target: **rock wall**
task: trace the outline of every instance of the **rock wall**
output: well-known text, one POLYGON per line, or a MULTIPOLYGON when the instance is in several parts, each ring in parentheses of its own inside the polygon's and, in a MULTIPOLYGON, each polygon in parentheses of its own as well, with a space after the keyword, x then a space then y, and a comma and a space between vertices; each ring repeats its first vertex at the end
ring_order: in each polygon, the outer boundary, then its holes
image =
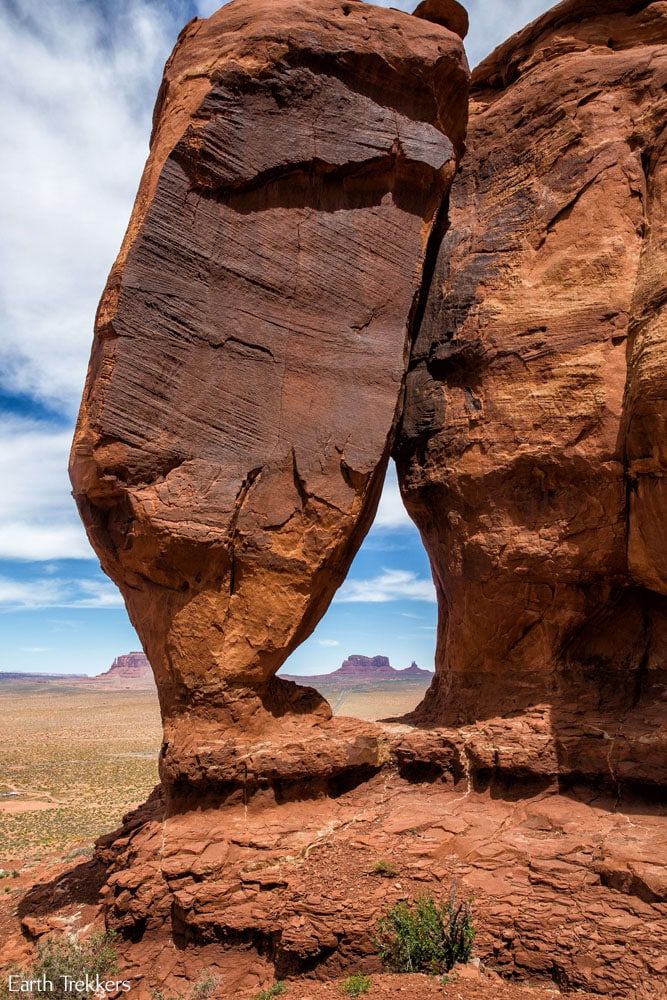
MULTIPOLYGON (((374 515, 389 454, 396 456, 403 495, 431 558, 441 608, 435 683, 412 720, 424 727, 447 727, 457 774, 493 772, 656 786, 667 782, 664 478, 665 460, 665 96, 667 21, 664 3, 567 0, 504 45, 475 72, 467 139, 468 75, 462 44, 468 17, 452 0, 424 0, 413 17, 353 0, 234 0, 211 18, 187 25, 164 71, 148 161, 124 244, 100 304, 90 369, 72 453, 71 472, 79 509, 105 570, 119 584, 156 675, 165 725, 161 773, 175 809, 217 787, 217 799, 281 781, 327 791, 348 771, 359 782, 391 760, 383 729, 331 720, 329 706, 314 692, 274 677, 287 656, 312 631, 342 581, 374 515)), ((431 744, 415 737, 415 756, 431 744)))
POLYGON ((615 739, 634 726, 633 742, 644 762, 625 760, 628 776, 664 781, 667 775, 647 747, 664 756, 667 635, 664 520, 666 367, 665 340, 665 131, 667 64, 667 15, 664 3, 590 3, 568 0, 534 23, 491 55, 473 74, 467 153, 451 194, 449 228, 442 243, 423 323, 413 348, 404 413, 396 453, 404 498, 430 554, 440 602, 437 679, 416 718, 429 724, 464 724, 545 707, 561 751, 561 769, 606 772, 615 739))

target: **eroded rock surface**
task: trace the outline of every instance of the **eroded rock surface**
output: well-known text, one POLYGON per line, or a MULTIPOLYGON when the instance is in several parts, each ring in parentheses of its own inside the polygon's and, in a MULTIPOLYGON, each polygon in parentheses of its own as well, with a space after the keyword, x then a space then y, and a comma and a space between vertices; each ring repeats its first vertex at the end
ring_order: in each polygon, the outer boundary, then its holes
POLYGON ((308 635, 328 606, 374 516, 399 412, 413 317, 418 311, 424 261, 462 148, 466 122, 468 73, 460 37, 440 24, 351 0, 236 0, 209 19, 188 24, 167 65, 157 106, 151 150, 127 235, 99 308, 92 360, 72 454, 71 473, 80 512, 106 572, 118 583, 156 675, 165 723, 165 773, 186 775, 196 759, 198 725, 208 733, 238 724, 257 733, 287 711, 324 718, 329 709, 320 698, 272 678, 289 653, 308 635))
MULTIPOLYGON (((667 980, 667 883, 665 818, 634 806, 627 811, 583 788, 566 797, 553 790, 511 800, 475 790, 464 778, 457 784, 425 776, 410 783, 398 774, 383 773, 356 790, 334 799, 276 804, 268 795, 229 805, 222 814, 213 808, 168 817, 159 796, 126 820, 123 830, 100 841, 96 858, 105 866, 104 902, 107 922, 127 939, 122 951, 123 974, 132 977, 134 995, 148 999, 156 989, 181 994, 207 970, 219 979, 219 996, 251 998, 278 978, 288 978, 290 995, 298 990, 301 975, 318 996, 318 983, 329 980, 341 996, 340 979, 353 973, 379 974, 380 966, 373 940, 377 920, 398 900, 426 894, 447 898, 452 886, 475 902, 476 954, 490 971, 511 978, 548 981, 554 994, 554 978, 563 991, 586 990, 603 997, 661 1000, 667 980), (391 874, 375 869, 380 860, 391 874)), ((80 926, 91 919, 83 887, 96 873, 94 865, 78 867, 66 878, 60 872, 28 894, 18 910, 25 931, 33 940, 53 927, 80 926)), ((0 923, 10 947, 20 943, 15 920, 4 924, 0 923)), ((397 992, 420 999, 431 994, 415 992, 401 976, 397 992)), ((497 980, 489 984, 489 998, 506 996, 497 980)), ((457 998, 458 986, 452 982, 441 996, 457 998)), ((483 980, 473 997, 487 996, 483 980)))
POLYGON ((452 192, 449 219, 419 336, 414 346, 397 458, 405 498, 431 556, 441 609, 435 684, 417 717, 428 724, 467 724, 504 715, 518 717, 499 750, 527 748, 522 717, 540 706, 552 725, 555 772, 618 775, 619 753, 626 778, 662 783, 667 779, 665 524, 665 256, 667 13, 664 3, 590 3, 564 2, 499 49, 474 72, 466 155, 452 192))

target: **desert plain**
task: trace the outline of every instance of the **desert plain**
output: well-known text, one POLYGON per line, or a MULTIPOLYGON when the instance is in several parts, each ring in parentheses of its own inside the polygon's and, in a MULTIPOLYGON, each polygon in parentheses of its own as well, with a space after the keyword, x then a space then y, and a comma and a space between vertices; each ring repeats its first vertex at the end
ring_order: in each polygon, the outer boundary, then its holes
POLYGON ((73 684, 5 683, 0 689, 0 867, 12 867, 18 862, 41 860, 45 853, 57 851, 66 852, 91 844, 103 832, 118 825, 127 810, 145 799, 157 781, 157 758, 161 735, 159 710, 155 690, 100 691, 73 684))

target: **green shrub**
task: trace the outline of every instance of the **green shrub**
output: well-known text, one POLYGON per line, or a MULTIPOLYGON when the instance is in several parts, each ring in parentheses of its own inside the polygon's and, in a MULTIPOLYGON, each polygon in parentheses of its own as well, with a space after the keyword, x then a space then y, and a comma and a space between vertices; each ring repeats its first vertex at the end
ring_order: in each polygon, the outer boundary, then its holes
POLYGON ((351 976, 341 983, 341 988, 349 997, 358 997, 368 992, 372 984, 371 978, 364 975, 357 974, 351 976))
POLYGON ((193 988, 192 993, 195 1000, 208 1000, 215 991, 218 985, 217 978, 209 971, 202 973, 193 988))
POLYGON ((257 994, 255 1000, 273 1000, 274 997, 284 994, 287 989, 286 983, 279 981, 266 990, 264 990, 257 994))
MULTIPOLYGON (((38 944, 38 954, 29 969, 10 968, 0 984, 0 1000, 15 1000, 17 993, 9 990, 9 975, 19 975, 22 981, 46 979, 53 983, 53 990, 48 991, 49 1000, 90 1000, 95 995, 93 990, 74 991, 68 988, 63 976, 75 981, 84 981, 87 975, 93 982, 98 975, 101 980, 111 979, 118 970, 115 937, 112 931, 92 936, 84 942, 72 937, 50 938, 38 944)), ((30 996, 41 996, 43 991, 28 992, 22 990, 19 995, 23 998, 30 996)))
POLYGON ((390 969, 397 972, 425 972, 433 974, 446 973, 458 963, 465 963, 470 961, 475 934, 470 903, 458 900, 454 892, 446 903, 438 903, 431 897, 426 895, 411 903, 403 902, 396 904, 379 922, 375 941, 381 958, 390 969))
MULTIPOLYGON (((217 978, 208 970, 202 973, 197 981, 187 993, 188 1000, 208 1000, 216 990, 219 984, 217 978)), ((172 994, 167 994, 160 988, 155 988, 151 994, 152 1000, 180 1000, 182 999, 172 994)))
POLYGON ((373 866, 372 871, 373 873, 382 877, 391 878, 397 877, 399 873, 395 867, 389 862, 383 859, 379 859, 373 866))

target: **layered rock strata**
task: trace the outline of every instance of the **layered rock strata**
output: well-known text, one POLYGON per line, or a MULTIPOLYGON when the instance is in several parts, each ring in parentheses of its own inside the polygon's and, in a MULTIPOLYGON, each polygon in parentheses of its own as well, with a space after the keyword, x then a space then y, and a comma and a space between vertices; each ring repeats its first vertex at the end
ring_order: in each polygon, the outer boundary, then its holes
MULTIPOLYGON (((208 19, 187 25, 166 67, 155 113, 150 154, 126 237, 99 307, 91 364, 72 453, 71 474, 81 515, 105 570, 118 584, 156 675, 165 726, 162 775, 172 786, 195 778, 214 740, 235 726, 258 735, 290 712, 320 723, 331 713, 322 698, 273 677, 290 652, 311 632, 340 585, 375 512, 398 417, 412 332, 421 308, 422 279, 462 147, 466 127, 468 72, 460 37, 439 22, 346 0, 235 0, 208 19)), ((437 5, 441 13, 461 9, 450 2, 437 5)))
POLYGON ((664 3, 592 3, 568 0, 490 55, 474 74, 466 155, 451 194, 448 231, 443 239, 421 329, 413 348, 400 436, 395 450, 404 497, 431 557, 440 606, 436 680, 416 718, 427 725, 466 725, 507 715, 502 752, 526 739, 522 716, 550 716, 554 771, 662 784, 667 780, 667 749, 665 716, 667 641, 664 516, 666 384, 665 309, 667 286, 665 213, 667 80, 667 13, 664 3))
POLYGON ((133 652, 116 657, 108 671, 98 674, 98 679, 142 679, 152 677, 150 664, 144 653, 139 652, 133 652))

